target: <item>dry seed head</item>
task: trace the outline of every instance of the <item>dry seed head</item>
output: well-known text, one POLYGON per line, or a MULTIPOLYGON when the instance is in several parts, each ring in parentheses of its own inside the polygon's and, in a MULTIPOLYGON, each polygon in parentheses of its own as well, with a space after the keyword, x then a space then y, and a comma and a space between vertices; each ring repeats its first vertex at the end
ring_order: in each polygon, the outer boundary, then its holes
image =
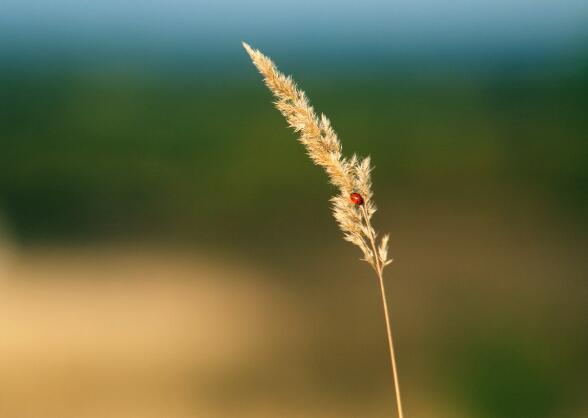
POLYGON ((298 140, 305 146, 307 153, 313 162, 325 170, 331 183, 339 190, 339 194, 331 198, 333 214, 344 235, 344 239, 358 246, 364 254, 364 260, 380 273, 386 265, 390 263, 387 257, 388 243, 388 235, 383 236, 378 247, 375 241, 377 235, 371 225, 371 217, 376 212, 371 187, 371 166, 369 157, 360 160, 355 154, 349 160, 343 156, 341 143, 332 127, 328 118, 323 114, 317 115, 303 91, 299 90, 292 78, 281 73, 272 61, 258 50, 251 48, 247 43, 243 42, 244 47, 264 79, 265 83, 276 99, 275 105, 285 118, 290 126, 299 134, 298 140), (354 204, 350 199, 350 194, 358 193, 363 199, 363 205, 354 204))

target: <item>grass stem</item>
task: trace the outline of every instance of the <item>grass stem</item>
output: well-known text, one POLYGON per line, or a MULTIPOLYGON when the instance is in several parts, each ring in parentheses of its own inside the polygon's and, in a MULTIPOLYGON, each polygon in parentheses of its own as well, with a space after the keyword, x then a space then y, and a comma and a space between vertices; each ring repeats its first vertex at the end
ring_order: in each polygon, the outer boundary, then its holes
MULTIPOLYGON (((383 276, 383 266, 379 256, 375 242, 375 238, 371 232, 370 232, 369 237, 376 262, 375 268, 379 281, 385 319, 389 352, 390 357, 392 374, 394 385, 398 415, 398 418, 404 418, 399 383, 396 360, 396 356, 394 347, 392 330, 389 316, 389 312, 383 276)), ((363 216, 369 231, 372 230, 366 208, 363 205, 362 210, 363 216)))

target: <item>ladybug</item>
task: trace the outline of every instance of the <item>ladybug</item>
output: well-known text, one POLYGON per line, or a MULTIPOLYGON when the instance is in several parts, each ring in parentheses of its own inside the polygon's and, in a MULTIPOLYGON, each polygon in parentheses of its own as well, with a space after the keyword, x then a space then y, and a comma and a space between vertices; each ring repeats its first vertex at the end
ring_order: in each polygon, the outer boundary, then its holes
POLYGON ((362 196, 358 193, 355 192, 350 194, 350 198, 351 202, 358 206, 360 206, 364 204, 364 200, 362 196))

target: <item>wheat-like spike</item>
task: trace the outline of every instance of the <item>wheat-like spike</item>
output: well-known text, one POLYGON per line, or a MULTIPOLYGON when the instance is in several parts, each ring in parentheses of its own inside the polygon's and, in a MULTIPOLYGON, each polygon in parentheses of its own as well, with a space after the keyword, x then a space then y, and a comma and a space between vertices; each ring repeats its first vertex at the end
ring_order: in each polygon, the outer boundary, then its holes
POLYGON ((383 269, 392 261, 388 259, 388 235, 384 236, 378 245, 376 241, 377 234, 371 224, 371 219, 376 210, 371 185, 371 166, 369 156, 361 160, 355 155, 348 159, 343 156, 341 143, 326 116, 322 114, 318 117, 308 100, 304 92, 298 89, 292 78, 281 73, 272 61, 258 50, 252 48, 246 43, 242 44, 264 78, 267 86, 276 98, 275 105, 285 118, 290 126, 299 134, 299 140, 305 147, 308 155, 315 164, 324 168, 331 184, 338 188, 339 194, 331 198, 333 214, 344 235, 344 239, 358 246, 364 254, 363 260, 367 261, 376 271, 379 281, 384 311, 393 379, 399 418, 403 418, 403 414, 393 342, 383 277, 383 269), (359 193, 359 201, 353 202, 350 197, 356 197, 359 193))
POLYGON ((242 43, 255 65, 264 78, 265 83, 276 98, 275 106, 286 119, 288 123, 299 135, 299 141, 304 145, 311 160, 325 170, 331 183, 339 190, 339 194, 331 199, 334 216, 346 239, 359 247, 365 255, 363 259, 379 272, 386 266, 387 253, 387 245, 380 245, 380 249, 370 248, 370 243, 377 235, 371 225, 371 218, 376 209, 373 199, 370 174, 371 168, 369 157, 361 159, 354 155, 348 159, 343 156, 341 143, 332 127, 328 118, 322 113, 319 118, 314 110, 304 92, 298 88, 292 78, 281 73, 272 61, 258 50, 252 48, 246 43, 242 43), (355 192, 359 193, 365 202, 362 208, 350 202, 349 196, 355 192))

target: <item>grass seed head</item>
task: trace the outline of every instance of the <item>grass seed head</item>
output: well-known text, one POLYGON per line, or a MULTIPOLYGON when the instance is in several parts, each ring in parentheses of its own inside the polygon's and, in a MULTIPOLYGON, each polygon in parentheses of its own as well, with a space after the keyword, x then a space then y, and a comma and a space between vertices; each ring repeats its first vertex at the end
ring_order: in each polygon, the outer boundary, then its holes
POLYGON ((376 233, 371 225, 371 218, 376 210, 373 200, 370 157, 361 159, 354 155, 349 159, 342 155, 342 145, 329 120, 324 114, 317 116, 305 93, 298 88, 292 78, 281 73, 270 59, 259 51, 244 43, 242 44, 263 77, 266 85, 276 98, 275 106, 285 118, 289 125, 299 136, 298 140, 303 144, 311 161, 325 170, 331 184, 337 188, 339 193, 331 199, 333 215, 344 235, 344 239, 358 246, 364 254, 363 259, 380 273, 389 262, 387 255, 388 247, 388 235, 384 236, 378 246, 376 242, 376 233))

